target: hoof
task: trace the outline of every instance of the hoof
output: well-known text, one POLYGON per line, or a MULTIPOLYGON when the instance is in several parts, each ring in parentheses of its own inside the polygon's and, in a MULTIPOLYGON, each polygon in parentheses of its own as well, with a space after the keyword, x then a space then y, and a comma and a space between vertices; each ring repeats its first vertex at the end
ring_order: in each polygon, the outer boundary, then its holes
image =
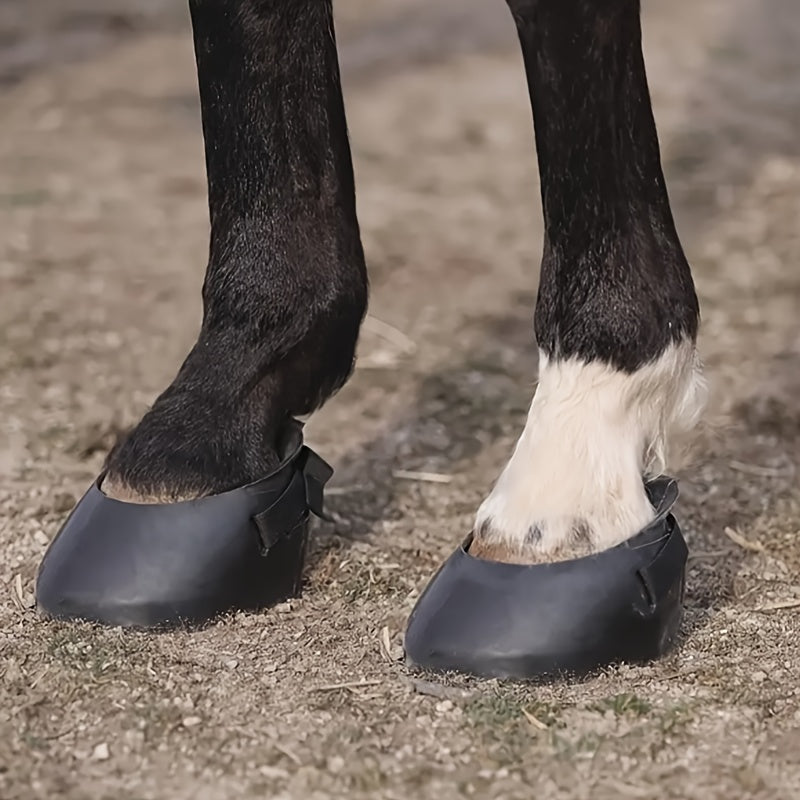
POLYGON ((677 522, 670 512, 678 494, 677 483, 666 477, 649 483, 646 488, 657 517, 647 528, 617 547, 576 560, 527 566, 480 560, 469 555, 470 538, 444 563, 420 597, 410 617, 405 637, 406 658, 410 665, 438 672, 455 671, 486 677, 524 679, 584 675, 615 662, 646 662, 663 654, 675 640, 681 622, 687 548, 677 522))
POLYGON ((150 628, 201 624, 226 611, 262 608, 299 594, 308 533, 309 511, 322 514, 322 489, 333 470, 302 443, 301 424, 292 421, 283 444, 284 461, 273 473, 254 483, 221 494, 182 502, 149 505, 126 503, 108 497, 100 490, 102 475, 79 502, 47 550, 39 570, 36 588, 37 608, 52 618, 90 620, 108 625, 150 628))

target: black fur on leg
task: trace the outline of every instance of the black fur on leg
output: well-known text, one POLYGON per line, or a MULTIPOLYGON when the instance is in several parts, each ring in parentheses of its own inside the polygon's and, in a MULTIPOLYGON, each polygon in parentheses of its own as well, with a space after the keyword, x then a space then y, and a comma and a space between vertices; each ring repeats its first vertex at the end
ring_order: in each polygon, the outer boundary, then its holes
POLYGON ((130 435, 108 458, 108 485, 125 487, 140 495, 166 499, 219 492, 258 479, 276 465, 275 442, 287 416, 309 413, 343 385, 352 370, 357 335, 367 304, 367 278, 356 215, 352 167, 340 83, 330 0, 190 0, 205 141, 211 227, 209 261, 203 290, 204 316, 199 338, 173 381, 130 435))
POLYGON ((639 0, 508 0, 521 41, 533 111, 545 222, 545 237, 535 327, 538 344, 549 357, 603 361, 629 373, 659 356, 670 344, 696 337, 699 311, 691 274, 673 223, 662 168, 642 55, 639 0))

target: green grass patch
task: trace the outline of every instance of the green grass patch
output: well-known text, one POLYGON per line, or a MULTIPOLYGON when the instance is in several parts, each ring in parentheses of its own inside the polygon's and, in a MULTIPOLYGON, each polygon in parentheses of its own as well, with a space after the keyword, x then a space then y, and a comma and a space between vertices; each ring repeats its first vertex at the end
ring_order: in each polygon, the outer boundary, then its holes
POLYGON ((648 715, 652 709, 652 705, 646 700, 632 693, 625 692, 607 697, 589 706, 590 709, 602 713, 610 710, 617 716, 629 716, 642 717, 648 715))

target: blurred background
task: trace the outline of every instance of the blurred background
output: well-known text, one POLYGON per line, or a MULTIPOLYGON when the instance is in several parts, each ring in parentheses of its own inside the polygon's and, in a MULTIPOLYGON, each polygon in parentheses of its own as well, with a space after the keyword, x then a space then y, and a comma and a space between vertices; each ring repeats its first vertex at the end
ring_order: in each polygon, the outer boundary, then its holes
POLYGON ((373 288, 354 379, 309 425, 310 440, 337 468, 330 500, 338 522, 319 526, 304 600, 290 609, 224 622, 198 634, 149 637, 42 623, 32 610, 35 567, 60 521, 101 467, 106 450, 169 382, 196 335, 208 236, 200 120, 187 8, 182 0, 0 0, 0 548, 0 797, 216 797, 273 795, 283 797, 529 797, 533 787, 549 797, 800 797, 798 689, 800 682, 800 487, 800 7, 795 0, 644 0, 645 55, 667 179, 680 235, 693 266, 704 315, 700 345, 714 394, 695 463, 682 474, 681 516, 692 548, 685 643, 658 667, 615 669, 584 684, 536 690, 471 684, 433 688, 410 682, 398 660, 404 620, 421 585, 465 532, 521 429, 537 370, 531 323, 542 235, 528 92, 512 23, 502 0, 337 0, 335 11, 363 237, 373 288), (371 688, 324 688, 365 677, 371 688), (407 480, 399 470, 434 474, 437 480, 407 480), (522 711, 531 711, 546 728, 533 727, 522 711))

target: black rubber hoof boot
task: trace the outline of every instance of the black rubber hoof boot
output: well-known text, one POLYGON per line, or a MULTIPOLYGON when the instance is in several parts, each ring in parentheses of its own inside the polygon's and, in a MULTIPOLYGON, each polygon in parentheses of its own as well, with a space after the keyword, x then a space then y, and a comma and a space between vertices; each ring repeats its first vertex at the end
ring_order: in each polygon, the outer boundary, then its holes
POLYGON ((322 489, 333 470, 302 443, 301 424, 293 422, 287 431, 283 448, 284 460, 272 474, 252 484, 217 495, 171 504, 134 504, 111 499, 100 490, 101 477, 81 499, 47 550, 38 573, 36 593, 39 610, 54 618, 90 620, 113 626, 160 627, 201 624, 225 611, 261 608, 299 594, 305 555, 310 511, 322 515, 322 489))
POLYGON ((614 662, 646 662, 663 654, 675 640, 681 622, 687 548, 677 523, 670 511, 678 496, 677 483, 667 477, 649 483, 645 488, 656 511, 656 519, 635 537, 612 549, 576 560, 538 565, 516 565, 476 559, 468 554, 471 537, 444 563, 420 597, 410 617, 405 638, 406 659, 411 665, 435 671, 458 671, 486 677, 525 679, 584 675, 614 662))

